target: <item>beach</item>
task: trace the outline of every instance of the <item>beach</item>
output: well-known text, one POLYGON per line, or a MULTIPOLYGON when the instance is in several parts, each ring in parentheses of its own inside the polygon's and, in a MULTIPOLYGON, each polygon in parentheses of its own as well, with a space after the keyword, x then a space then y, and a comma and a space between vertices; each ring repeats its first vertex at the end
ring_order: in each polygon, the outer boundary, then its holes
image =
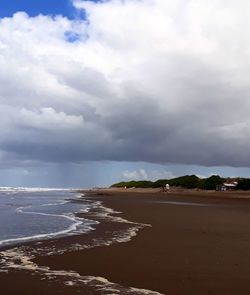
POLYGON ((181 191, 166 193, 124 190, 120 191, 110 190, 86 192, 84 197, 97 203, 97 207, 89 213, 80 213, 86 218, 97 220, 99 224, 95 225, 95 230, 85 234, 50 240, 28 243, 14 250, 10 248, 2 249, 1 266, 0 278, 2 294, 163 294, 248 294, 250 290, 249 274, 250 270, 250 193, 244 192, 209 192, 181 191))

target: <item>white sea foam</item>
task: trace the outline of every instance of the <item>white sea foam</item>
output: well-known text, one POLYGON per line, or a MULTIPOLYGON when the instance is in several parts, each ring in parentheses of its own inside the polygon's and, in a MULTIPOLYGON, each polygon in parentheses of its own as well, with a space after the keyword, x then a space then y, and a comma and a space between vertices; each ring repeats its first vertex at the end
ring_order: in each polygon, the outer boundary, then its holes
MULTIPOLYGON (((0 240, 0 245, 8 245, 14 243, 28 242, 29 241, 47 239, 53 238, 66 235, 74 232, 79 234, 81 233, 85 233, 89 231, 94 229, 91 225, 98 223, 94 221, 76 217, 74 214, 55 214, 36 212, 29 211, 25 211, 23 210, 33 207, 31 206, 23 206, 16 209, 16 212, 22 214, 28 214, 53 217, 66 219, 72 222, 72 224, 66 228, 62 230, 54 232, 34 235, 22 237, 0 240), (84 224, 84 227, 79 227, 84 224)), ((90 209, 88 208, 87 208, 83 210, 86 212, 90 209)))
POLYGON ((66 286, 77 286, 80 290, 82 286, 87 286, 101 294, 107 294, 111 295, 113 294, 130 295, 134 294, 143 295, 164 295, 158 292, 145 289, 141 289, 132 287, 125 287, 119 284, 113 283, 102 277, 88 276, 82 276, 78 273, 74 271, 52 270, 47 267, 39 266, 32 261, 33 255, 27 255, 24 248, 20 247, 0 253, 2 263, 7 270, 15 269, 15 271, 20 270, 30 271, 42 274, 44 276, 51 281, 52 280, 58 280, 58 277, 66 286))
POLYGON ((74 189, 70 188, 50 188, 32 187, 0 187, 0 192, 42 192, 59 191, 74 191, 74 189))
POLYGON ((69 203, 69 201, 61 201, 63 202, 51 203, 39 205, 42 207, 53 206, 58 206, 63 205, 69 203))
POLYGON ((94 219, 96 224, 103 221, 106 221, 114 223, 120 223, 127 224, 129 227, 125 229, 113 231, 111 235, 107 237, 102 237, 93 239, 87 244, 83 244, 75 243, 70 245, 66 247, 61 247, 60 249, 56 248, 51 248, 51 244, 49 248, 44 247, 41 249, 39 249, 39 254, 46 255, 50 256, 56 254, 62 254, 67 252, 71 252, 98 247, 107 246, 117 243, 125 243, 131 241, 132 238, 136 236, 140 229, 147 227, 151 227, 151 225, 149 224, 138 223, 130 221, 118 216, 113 216, 110 214, 120 214, 121 212, 114 211, 113 209, 103 206, 102 202, 97 201, 92 204, 92 209, 95 209, 94 212, 88 214, 92 220, 94 219))
POLYGON ((145 224, 133 222, 118 216, 113 216, 119 214, 123 213, 122 212, 116 211, 103 205, 104 204, 100 201, 96 201, 92 206, 92 208, 95 208, 99 210, 95 213, 92 213, 91 217, 92 216, 96 216, 96 217, 111 221, 121 223, 125 223, 130 224, 139 225, 143 227, 148 226, 152 226, 149 224, 145 224))
MULTIPOLYGON (((68 227, 67 229, 51 233, 45 234, 41 234, 23 237, 16 238, 3 240, 0 241, 0 245, 5 245, 7 244, 31 241, 35 240, 46 239, 59 236, 66 235, 66 234, 76 230, 78 226, 79 226, 83 223, 82 221, 78 221, 68 227)), ((37 213, 35 214, 42 215, 48 215, 52 216, 54 215, 47 214, 37 213)), ((93 229, 90 227, 88 227, 88 230, 93 229)), ((31 212, 30 212, 31 214, 33 213, 31 212)), ((86 230, 87 232, 87 229, 86 230)))
MULTIPOLYGON (((129 242, 132 238, 136 236, 139 230, 145 227, 149 227, 152 225, 129 221, 119 216, 113 216, 121 213, 105 206, 99 201, 95 201, 92 207, 93 211, 89 213, 90 216, 99 220, 105 220, 109 222, 120 223, 124 223, 129 226, 127 229, 114 231, 111 236, 107 238, 100 238, 91 240, 88 244, 73 244, 64 248, 59 249, 50 245, 47 249, 45 246, 32 248, 25 246, 19 247, 9 250, 4 251, 0 254, 1 258, 0 268, 7 272, 12 269, 19 270, 25 270, 40 273, 50 280, 56 280, 60 279, 65 285, 75 287, 87 286, 101 294, 107 294, 111 295, 114 294, 129 295, 133 294, 144 295, 163 295, 157 292, 145 289, 140 289, 132 287, 125 287, 115 283, 110 282, 106 279, 101 277, 87 276, 82 276, 78 273, 73 271, 67 271, 61 270, 57 271, 51 270, 47 267, 37 265, 32 260, 35 256, 44 255, 62 254, 66 252, 76 251, 103 246, 109 246, 115 243, 122 243, 129 242)), ((38 241, 37 245, 41 245, 38 241)))

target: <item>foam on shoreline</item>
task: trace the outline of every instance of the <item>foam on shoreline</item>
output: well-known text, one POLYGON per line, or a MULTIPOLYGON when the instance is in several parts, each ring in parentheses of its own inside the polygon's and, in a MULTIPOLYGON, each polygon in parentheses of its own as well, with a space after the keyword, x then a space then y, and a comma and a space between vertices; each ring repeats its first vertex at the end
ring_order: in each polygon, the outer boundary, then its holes
POLYGON ((158 292, 145 289, 141 289, 132 287, 125 287, 116 283, 113 283, 102 277, 88 276, 82 276, 78 273, 74 271, 52 270, 47 267, 39 266, 31 261, 35 256, 28 256, 21 247, 7 250, 0 254, 2 257, 2 261, 0 265, 3 264, 5 265, 5 270, 0 270, 4 272, 14 270, 37 272, 41 274, 51 281, 60 279, 61 282, 67 286, 71 286, 78 287, 80 290, 82 286, 88 286, 94 291, 107 294, 117 294, 128 295, 132 294, 145 295, 164 295, 158 292))
MULTIPOLYGON (((16 212, 20 214, 27 214, 53 217, 67 219, 73 223, 63 230, 47 233, 14 238, 2 240, 0 240, 0 246, 15 244, 25 242, 29 242, 39 240, 44 240, 59 237, 61 237, 73 234, 80 234, 88 232, 95 229, 92 226, 98 223, 97 221, 76 217, 76 213, 68 214, 55 214, 38 212, 28 211, 24 210, 32 206, 26 206, 24 207, 20 207, 16 209, 16 212)), ((62 201, 64 202, 45 204, 41 205, 41 207, 47 206, 51 206, 62 205, 70 201, 62 201)), ((91 208, 91 204, 89 208, 82 209, 78 212, 88 212, 91 208)), ((76 195, 76 199, 80 198, 76 195)))
POLYGON ((134 294, 141 295, 164 295, 158 292, 146 289, 142 289, 131 287, 125 287, 116 283, 113 283, 102 277, 88 276, 82 276, 78 273, 74 271, 54 270, 44 266, 39 266, 31 260, 35 257, 32 255, 27 255, 25 250, 22 247, 4 251, 0 256, 2 257, 2 261, 0 265, 4 264, 4 269, 0 268, 0 272, 8 272, 12 270, 27 271, 38 273, 44 276, 51 281, 60 279, 61 283, 67 286, 71 286, 78 287, 79 291, 83 286, 89 286, 92 290, 101 294, 115 294, 130 295, 134 294))
POLYGON ((87 244, 82 244, 76 243, 61 249, 41 246, 42 248, 26 246, 22 246, 0 252, 1 261, 0 266, 0 271, 4 272, 14 270, 36 272, 40 273, 50 280, 56 280, 60 279, 66 286, 72 286, 81 288, 81 286, 87 286, 101 294, 121 294, 128 295, 132 294, 145 295, 163 295, 157 292, 149 290, 130 287, 125 287, 115 283, 109 282, 106 278, 91 276, 82 276, 78 273, 73 271, 56 270, 52 270, 44 266, 40 266, 33 262, 34 258, 38 256, 47 256, 69 252, 73 252, 83 250, 89 248, 93 248, 103 246, 109 246, 115 243, 122 243, 129 242, 132 238, 136 236, 138 231, 143 228, 152 226, 151 225, 132 222, 125 219, 119 216, 113 216, 121 213, 107 207, 105 207, 101 201, 94 201, 93 205, 89 213, 93 219, 99 219, 95 222, 105 221, 117 223, 124 223, 128 225, 128 229, 115 231, 110 238, 101 238, 92 240, 87 244))

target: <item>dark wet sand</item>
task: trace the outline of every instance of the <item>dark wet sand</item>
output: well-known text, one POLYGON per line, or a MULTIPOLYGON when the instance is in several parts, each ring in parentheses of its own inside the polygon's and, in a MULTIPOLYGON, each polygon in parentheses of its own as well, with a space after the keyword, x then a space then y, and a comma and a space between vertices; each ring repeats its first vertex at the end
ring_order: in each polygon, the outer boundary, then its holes
MULTIPOLYGON (((106 195, 91 195, 90 197, 103 201, 106 206, 122 212, 121 216, 132 221, 150 224, 153 227, 147 227, 139 231, 138 235, 129 242, 116 244, 106 247, 101 247, 46 257, 37 258, 36 262, 40 265, 45 265, 58 270, 73 270, 83 275, 100 276, 124 286, 130 286, 157 291, 166 294, 196 295, 217 294, 250 294, 250 199, 237 199, 235 193, 226 194, 220 193, 177 193, 171 194, 123 193, 113 192, 106 195)), ((39 274, 32 275, 24 272, 0 274, 1 294, 98 294, 87 288, 78 289, 73 287, 67 287, 59 282, 50 282, 46 280, 42 280, 39 274)), ((97 226, 97 231, 87 235, 62 239, 44 243, 57 245, 61 243, 69 243, 73 240, 84 243, 91 237, 114 229, 106 225, 97 226)), ((244 192, 243 197, 249 196, 244 192)))

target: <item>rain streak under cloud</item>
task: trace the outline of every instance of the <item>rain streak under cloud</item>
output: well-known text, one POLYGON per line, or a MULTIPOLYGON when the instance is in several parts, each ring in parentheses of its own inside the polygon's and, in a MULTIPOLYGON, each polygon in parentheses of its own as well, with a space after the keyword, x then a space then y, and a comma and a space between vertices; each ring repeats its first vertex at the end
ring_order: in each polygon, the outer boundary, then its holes
POLYGON ((1 122, 0 145, 0 161, 2 167, 13 167, 46 163, 81 163, 85 161, 115 161, 190 164, 208 166, 250 167, 250 82, 249 78, 250 48, 249 34, 250 24, 248 13, 250 6, 249 1, 226 1, 162 0, 112 0, 103 2, 73 1, 76 11, 76 19, 59 16, 40 15, 33 17, 24 12, 17 12, 13 16, 0 19, 0 117, 1 122))

